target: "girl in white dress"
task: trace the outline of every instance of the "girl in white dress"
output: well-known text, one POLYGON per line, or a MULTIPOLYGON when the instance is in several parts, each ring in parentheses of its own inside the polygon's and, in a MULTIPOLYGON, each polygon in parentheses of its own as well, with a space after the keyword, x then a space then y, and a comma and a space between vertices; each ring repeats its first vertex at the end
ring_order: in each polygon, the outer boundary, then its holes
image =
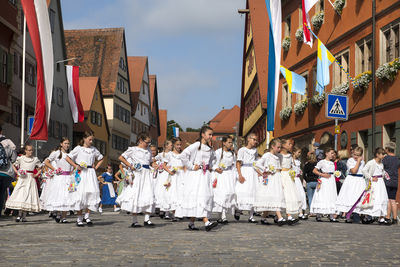
POLYGON ((19 177, 16 185, 11 195, 6 203, 6 208, 16 210, 20 210, 17 219, 16 217, 16 222, 26 222, 26 212, 40 212, 40 204, 37 185, 35 179, 40 173, 39 168, 41 164, 38 158, 33 156, 33 146, 28 144, 24 146, 24 155, 18 157, 15 162, 13 166, 14 171, 18 174, 19 177), (34 176, 34 170, 37 169, 38 171, 34 176))
POLYGON ((271 140, 269 146, 270 151, 266 153, 257 161, 256 166, 262 173, 262 181, 257 184, 255 203, 255 207, 256 211, 263 212, 262 217, 261 224, 267 225, 269 224, 266 219, 268 211, 274 211, 278 217, 277 224, 282 227, 287 221, 282 217, 281 210, 285 208, 285 203, 281 177, 281 156, 279 153, 281 150, 281 140, 276 138, 271 140))
POLYGON ((258 155, 256 147, 258 142, 256 134, 250 133, 247 137, 245 147, 240 148, 238 151, 236 166, 238 174, 238 181, 236 184, 235 189, 237 201, 237 209, 235 213, 235 219, 238 220, 240 219, 240 211, 244 210, 249 212, 248 223, 258 223, 254 218, 254 209, 256 190, 258 182, 258 176, 261 175, 256 170, 254 165, 258 157, 258 155))
POLYGON ((295 180, 296 173, 293 169, 294 162, 291 153, 293 149, 294 143, 293 139, 282 139, 282 146, 281 153, 282 157, 281 166, 282 167, 281 176, 283 189, 285 201, 286 211, 288 224, 293 224, 299 221, 291 215, 298 214, 301 207, 301 201, 296 187, 295 180))
MULTIPOLYGON (((361 196, 366 188, 366 184, 363 175, 362 171, 365 165, 363 158, 363 148, 359 147, 355 147, 353 151, 352 157, 348 159, 347 164, 347 168, 349 172, 344 181, 340 191, 337 198, 336 205, 336 209, 338 213, 342 211, 345 215, 355 204, 361 196)), ((360 206, 361 202, 358 203, 354 211, 358 213, 360 206)), ((350 224, 353 221, 349 218, 345 221, 350 224)))
POLYGON ((51 153, 48 158, 44 162, 47 167, 53 171, 54 175, 52 179, 53 180, 52 189, 49 193, 47 200, 49 204, 49 210, 57 213, 56 222, 67 223, 66 216, 66 212, 73 209, 71 195, 68 189, 70 182, 71 184, 72 178, 73 168, 66 160, 68 149, 69 151, 70 143, 69 138, 63 137, 60 142, 59 148, 51 153), (54 161, 54 165, 52 164, 54 161))
MULTIPOLYGON (((52 218, 56 219, 56 212, 53 212, 54 209, 51 207, 51 203, 48 200, 48 198, 53 189, 54 174, 52 170, 45 164, 42 168, 42 183, 41 187, 42 189, 40 195, 40 202, 41 210, 44 210, 49 211, 49 217, 54 217, 52 218)), ((56 167, 56 163, 53 161, 50 162, 54 169, 56 167)), ((54 152, 55 150, 51 151, 54 152)))
POLYGON ((131 226, 134 228, 142 226, 137 222, 137 213, 145 213, 144 224, 145 227, 153 227, 154 225, 150 220, 150 214, 154 212, 155 205, 154 201, 153 176, 150 170, 150 166, 152 163, 152 156, 150 150, 148 149, 151 139, 148 134, 143 133, 138 136, 137 146, 129 147, 118 159, 129 169, 128 174, 130 177, 131 182, 124 190, 121 195, 117 198, 116 202, 120 205, 121 209, 132 213, 133 219, 131 226))
POLYGON ((325 159, 318 162, 316 166, 312 172, 320 177, 319 178, 317 189, 314 193, 310 209, 310 213, 317 214, 316 220, 320 222, 322 221, 322 215, 326 214, 330 214, 330 222, 339 222, 336 218, 336 206, 337 192, 335 179, 334 175, 335 167, 333 160, 335 151, 331 148, 326 148, 324 152, 325 154, 325 159))
MULTIPOLYGON (((374 159, 367 162, 365 166, 362 170, 364 177, 369 181, 371 181, 372 201, 372 206, 364 209, 361 205, 359 213, 365 215, 373 217, 380 217, 379 221, 380 225, 385 223, 384 216, 386 216, 387 212, 388 197, 385 184, 383 179, 387 178, 387 174, 384 170, 384 167, 382 161, 385 156, 385 152, 383 148, 376 148, 374 155, 374 159)), ((370 223, 374 222, 370 219, 368 220, 364 220, 364 222, 370 223)))
POLYGON ((226 212, 229 210, 234 211, 236 204, 236 200, 235 187, 237 178, 235 165, 236 159, 234 152, 232 150, 233 145, 233 141, 232 137, 228 136, 224 136, 222 139, 222 143, 223 147, 215 151, 216 159, 216 163, 214 167, 215 172, 213 173, 214 203, 213 211, 219 213, 220 217, 218 223, 226 224, 228 221, 226 217, 226 212))
MULTIPOLYGON (((153 181, 154 182, 154 186, 155 204, 156 208, 160 208, 160 217, 164 217, 165 215, 165 208, 161 208, 166 206, 165 205, 164 200, 165 199, 164 195, 165 189, 164 184, 168 178, 169 174, 169 173, 164 171, 164 166, 167 162, 167 160, 168 156, 172 149, 172 144, 171 140, 166 140, 168 141, 165 141, 163 152, 159 153, 155 158, 157 163, 157 165, 154 170, 156 173, 153 174, 155 178, 153 181)), ((169 219, 169 216, 167 215, 168 217, 165 219, 169 219)))
POLYGON ((175 215, 175 211, 181 202, 182 201, 184 178, 184 165, 180 156, 181 150, 182 140, 178 137, 174 137, 171 141, 173 146, 173 150, 167 155, 166 162, 163 167, 168 176, 164 184, 164 191, 163 195, 164 197, 163 202, 164 206, 160 209, 166 212, 164 219, 172 219, 172 221, 176 221, 175 215))
POLYGON ((307 207, 306 196, 304 188, 301 180, 302 172, 301 167, 301 163, 299 159, 301 155, 301 150, 299 147, 295 146, 293 150, 293 170, 295 171, 296 175, 295 179, 295 183, 299 198, 301 201, 301 203, 299 211, 299 219, 304 220, 308 219, 308 218, 305 214, 307 207))
POLYGON ((217 222, 210 222, 208 218, 211 214, 213 205, 212 176, 210 171, 215 163, 215 153, 210 145, 213 134, 213 129, 207 126, 203 126, 200 131, 200 135, 199 140, 186 148, 181 154, 181 158, 188 170, 185 175, 185 179, 183 199, 176 211, 176 217, 190 217, 190 222, 188 226, 190 230, 198 230, 194 224, 195 218, 202 218, 205 225, 205 230, 209 231, 217 225, 217 222))
POLYGON ((83 220, 84 219, 88 226, 94 225, 90 218, 89 210, 96 211, 101 200, 98 180, 97 178, 96 171, 101 165, 103 161, 103 155, 92 145, 94 140, 94 134, 91 132, 85 132, 79 145, 74 148, 65 158, 67 162, 77 170, 73 175, 76 188, 76 191, 71 192, 72 206, 74 210, 78 211, 77 226, 84 227, 83 220), (86 210, 84 217, 82 216, 83 210, 86 210), (95 165, 96 160, 97 160, 97 164, 95 165))

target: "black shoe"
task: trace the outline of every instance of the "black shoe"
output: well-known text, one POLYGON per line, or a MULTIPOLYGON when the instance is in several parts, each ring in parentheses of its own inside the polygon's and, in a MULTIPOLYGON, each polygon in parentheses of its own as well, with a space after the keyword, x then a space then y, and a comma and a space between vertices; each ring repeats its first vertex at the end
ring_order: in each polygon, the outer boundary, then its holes
POLYGON ((257 212, 256 211, 253 215, 253 216, 257 216, 260 217, 261 215, 261 213, 257 212))
POLYGON ((138 228, 143 227, 137 222, 133 223, 132 223, 130 227, 133 228, 138 228))
POLYGON ((260 219, 260 223, 263 225, 271 225, 266 219, 262 219, 261 221, 260 219))
POLYGON ((229 223, 227 219, 219 219, 216 221, 220 224, 228 224, 229 223))
POLYGON ((316 218, 317 223, 318 222, 322 222, 322 218, 318 216, 316 218))
POLYGON ((18 222, 22 221, 21 220, 21 217, 17 217, 15 221, 18 222))
POLYGON ((298 219, 301 220, 308 220, 308 216, 307 216, 303 214, 301 216, 300 215, 298 219))
POLYGON ((339 222, 340 221, 335 218, 330 218, 330 222, 339 223, 339 222))
POLYGON ((299 222, 299 219, 290 219, 292 220, 287 220, 287 224, 289 225, 293 225, 299 222))
POLYGON ((257 223, 257 221, 253 218, 249 219, 248 218, 248 223, 257 223))
POLYGON ((392 224, 396 224, 397 225, 398 224, 398 220, 396 219, 392 219, 392 224))
POLYGON ((93 222, 88 218, 86 219, 85 220, 86 224, 89 226, 93 226, 93 222))
POLYGON ((55 220, 57 223, 60 223, 61 219, 60 217, 56 217, 55 220))
POLYGON ((171 220, 171 216, 170 218, 167 214, 164 218, 164 220, 171 220))
POLYGON ((145 227, 153 227, 156 225, 149 220, 147 221, 145 221, 144 224, 145 227))
POLYGON ((161 212, 160 211, 159 216, 161 219, 164 218, 165 214, 164 212, 161 212))
POLYGON ((392 221, 389 217, 389 219, 385 218, 384 221, 384 225, 390 226, 391 224, 392 226, 392 221))
POLYGON ((61 223, 64 224, 68 223, 68 222, 65 218, 61 220, 61 223))
POLYGON ((239 211, 235 211, 234 217, 236 221, 239 221, 240 219, 240 212, 239 211))
POLYGON ((288 222, 284 219, 280 221, 278 219, 277 224, 278 226, 282 226, 286 224, 288 222))
POLYGON ((209 231, 218 225, 218 222, 213 222, 209 224, 210 225, 205 226, 205 230, 208 232, 209 231))
POLYGON ((345 223, 353 223, 353 220, 351 219, 347 219, 346 218, 345 223))
POLYGON ((177 222, 179 220, 176 218, 172 218, 171 221, 173 222, 177 222))
POLYGON ((84 226, 83 222, 76 222, 76 226, 80 227, 84 227, 84 226))
POLYGON ((196 228, 194 224, 189 224, 188 226, 189 230, 194 231, 198 231, 199 229, 197 227, 196 228))

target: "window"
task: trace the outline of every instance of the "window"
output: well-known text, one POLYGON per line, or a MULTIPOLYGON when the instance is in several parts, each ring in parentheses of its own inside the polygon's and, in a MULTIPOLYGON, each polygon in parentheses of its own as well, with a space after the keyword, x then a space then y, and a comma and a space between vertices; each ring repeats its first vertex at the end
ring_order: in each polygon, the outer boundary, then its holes
POLYGON ((296 102, 299 102, 307 99, 308 91, 308 74, 307 72, 300 75, 305 78, 306 82, 305 94, 304 95, 296 94, 296 102))
POLYGON ((282 87, 282 109, 286 107, 291 106, 291 97, 292 97, 290 93, 289 94, 289 89, 287 84, 285 82, 282 87))
POLYGON ((313 66, 312 71, 312 95, 316 95, 317 81, 317 67, 315 66, 313 66))
POLYGON ((119 63, 119 67, 124 71, 126 71, 126 68, 125 61, 121 56, 119 63))
POLYGON ((4 83, 6 83, 7 79, 7 53, 3 52, 3 51, 0 51, 4 53, 2 53, 2 64, 1 81, 4 83))
POLYGON ((129 144, 129 140, 127 139, 114 134, 112 136, 112 145, 113 149, 117 149, 118 150, 123 151, 127 149, 129 144))
POLYGON ((373 37, 369 36, 365 38, 356 43, 356 55, 355 59, 356 67, 355 65, 357 75, 363 72, 372 70, 372 54, 371 50, 372 46, 372 38, 373 37))
POLYGON ((51 9, 49 11, 49 17, 51 29, 51 32, 54 33, 55 21, 55 11, 51 9))
POLYGON ((127 86, 126 88, 125 83, 123 79, 120 79, 118 83, 118 88, 121 93, 126 94, 127 94, 127 86))
MULTIPOLYGON (((333 87, 335 87, 344 83, 348 81, 348 77, 346 73, 339 67, 339 64, 332 64, 333 66, 333 87)), ((335 55, 336 59, 347 72, 349 71, 349 51, 347 50, 335 55)))
POLYGON ((62 124, 62 137, 68 137, 68 125, 66 124, 62 124))
POLYGON ((25 79, 28 84, 32 86, 35 86, 35 72, 34 65, 28 62, 26 62, 26 77, 25 79))
POLYGON ((19 56, 17 52, 15 52, 14 55, 14 74, 17 75, 19 74, 19 60, 18 58, 19 56))
POLYGON ((129 124, 130 122, 130 111, 122 107, 117 104, 115 104, 114 107, 114 118, 116 118, 124 122, 129 124))
POLYGON ((288 18, 287 16, 284 22, 284 36, 286 37, 290 37, 291 33, 291 17, 289 14, 288 18))
POLYGON ((63 92, 62 88, 57 88, 56 93, 57 91, 57 97, 56 95, 57 101, 57 105, 61 107, 63 107, 63 92))
POLYGON ((14 126, 20 127, 21 123, 21 105, 18 100, 13 99, 12 103, 12 107, 11 122, 14 126))
POLYGON ((319 0, 319 1, 315 6, 315 14, 318 14, 320 12, 324 12, 324 0, 319 0))
POLYGON ((94 145, 99 151, 102 155, 105 155, 106 153, 106 143, 103 141, 96 139, 95 138, 94 145))
POLYGON ((385 27, 381 30, 381 56, 381 62, 379 63, 383 64, 394 60, 394 59, 399 57, 400 53, 400 48, 399 44, 400 34, 399 27, 400 29, 400 22, 398 19, 397 21, 393 22, 385 27))
POLYGON ((95 125, 100 126, 102 125, 102 114, 99 113, 95 111, 91 111, 90 114, 90 119, 91 123, 95 125))

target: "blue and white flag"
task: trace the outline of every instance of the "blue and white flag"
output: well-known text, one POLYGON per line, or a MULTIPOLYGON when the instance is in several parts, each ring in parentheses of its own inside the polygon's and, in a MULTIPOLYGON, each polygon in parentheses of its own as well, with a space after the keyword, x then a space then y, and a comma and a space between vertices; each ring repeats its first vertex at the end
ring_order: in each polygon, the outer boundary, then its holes
POLYGON ((268 72, 268 81, 267 104, 267 131, 273 131, 274 129, 275 116, 276 110, 279 86, 280 64, 281 49, 282 27, 282 17, 281 0, 266 0, 266 5, 268 13, 270 23, 269 32, 269 49, 268 72))
POLYGON ((179 128, 177 127, 173 127, 173 136, 175 137, 179 137, 179 128))

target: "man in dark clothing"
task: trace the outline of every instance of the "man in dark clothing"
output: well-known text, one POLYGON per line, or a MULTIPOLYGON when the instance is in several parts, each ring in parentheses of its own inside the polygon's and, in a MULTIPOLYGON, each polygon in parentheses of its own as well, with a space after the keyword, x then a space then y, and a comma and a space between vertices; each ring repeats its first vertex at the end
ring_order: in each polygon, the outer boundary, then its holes
POLYGON ((308 152, 306 164, 304 166, 303 177, 307 184, 307 195, 309 206, 310 208, 312 200, 312 199, 318 183, 318 177, 317 175, 313 173, 313 171, 317 163, 317 158, 316 160, 315 152, 308 152))
POLYGON ((389 200, 386 219, 386 223, 392 223, 397 224, 397 209, 396 196, 398 185, 398 170, 400 166, 400 162, 398 158, 394 154, 396 146, 395 142, 390 142, 385 145, 385 149, 387 154, 383 160, 384 169, 391 179, 388 180, 384 179, 389 200), (391 214, 393 215, 393 220, 390 222, 391 214))

